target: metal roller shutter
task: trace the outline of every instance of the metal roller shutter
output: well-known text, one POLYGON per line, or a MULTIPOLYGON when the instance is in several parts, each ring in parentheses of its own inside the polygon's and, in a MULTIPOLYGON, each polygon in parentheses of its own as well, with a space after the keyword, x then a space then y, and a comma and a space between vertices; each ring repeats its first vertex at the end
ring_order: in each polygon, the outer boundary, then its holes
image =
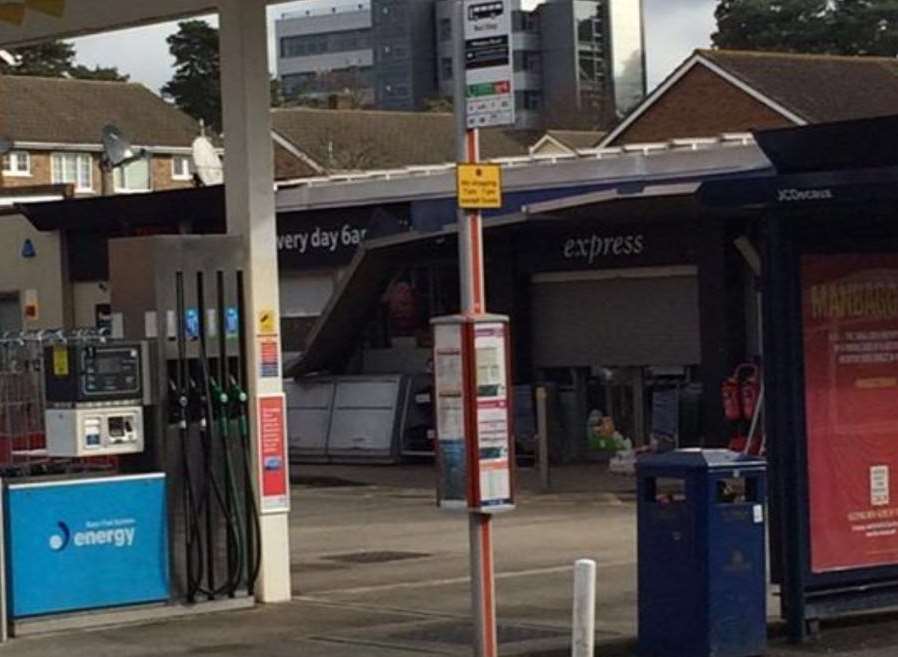
POLYGON ((535 365, 540 368, 601 366, 605 367, 694 365, 700 363, 698 281, 693 268, 678 268, 678 275, 650 276, 643 272, 627 275, 616 272, 590 272, 577 279, 577 275, 538 275, 532 284, 533 352, 535 365))

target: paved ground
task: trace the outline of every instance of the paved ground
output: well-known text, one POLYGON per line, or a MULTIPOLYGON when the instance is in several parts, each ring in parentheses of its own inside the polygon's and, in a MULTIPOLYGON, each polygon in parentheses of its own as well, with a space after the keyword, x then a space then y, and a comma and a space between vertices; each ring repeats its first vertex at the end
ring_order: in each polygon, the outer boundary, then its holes
MULTIPOLYGON (((415 655, 468 655, 470 643, 466 518, 438 512, 433 508, 429 468, 349 468, 306 466, 294 491, 292 526, 294 600, 287 604, 149 625, 16 640, 2 651, 15 657, 62 655, 69 657, 157 657, 185 655, 339 657, 393 657, 415 655), (333 485, 349 481, 368 484, 360 486, 333 485)), ((502 654, 554 657, 568 654, 572 563, 578 557, 590 557, 599 563, 597 624, 598 654, 609 657, 632 655, 632 638, 635 633, 635 523, 631 480, 602 475, 595 466, 558 470, 556 482, 563 493, 534 493, 535 477, 524 471, 525 490, 518 510, 496 521, 497 599, 502 654)), ((898 653, 898 619, 889 616, 825 628, 823 640, 797 649, 774 637, 770 656, 795 657, 821 654, 858 657, 883 657, 898 653)))

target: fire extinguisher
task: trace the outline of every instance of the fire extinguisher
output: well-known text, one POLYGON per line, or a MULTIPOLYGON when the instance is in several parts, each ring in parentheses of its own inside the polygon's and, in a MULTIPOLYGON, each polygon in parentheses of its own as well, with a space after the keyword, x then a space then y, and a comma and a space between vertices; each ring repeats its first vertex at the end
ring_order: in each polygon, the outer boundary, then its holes
POLYGON ((749 372, 740 378, 740 402, 742 413, 742 419, 749 421, 753 419, 756 409, 759 397, 760 389, 760 384, 758 372, 758 368, 752 365, 742 367, 749 372))
POLYGON ((737 421, 743 418, 740 399, 740 385, 737 376, 732 376, 724 381, 721 388, 722 399, 725 418, 729 421, 737 421))

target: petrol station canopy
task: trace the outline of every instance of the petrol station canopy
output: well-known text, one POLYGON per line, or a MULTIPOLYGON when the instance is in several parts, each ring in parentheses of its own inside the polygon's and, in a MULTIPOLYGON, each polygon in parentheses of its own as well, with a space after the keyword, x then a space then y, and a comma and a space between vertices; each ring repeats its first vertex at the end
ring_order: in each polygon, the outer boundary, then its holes
MULTIPOLYGON (((150 2, 111 2, 107 0, 20 0, 24 7, 20 22, 16 12, 7 8, 18 3, 4 3, 4 12, 9 11, 9 15, 0 15, 0 47, 11 47, 60 38, 66 38, 163 22, 185 17, 218 12, 218 3, 211 0, 154 0, 150 2)), ((279 4, 269 0, 266 4, 279 4)))

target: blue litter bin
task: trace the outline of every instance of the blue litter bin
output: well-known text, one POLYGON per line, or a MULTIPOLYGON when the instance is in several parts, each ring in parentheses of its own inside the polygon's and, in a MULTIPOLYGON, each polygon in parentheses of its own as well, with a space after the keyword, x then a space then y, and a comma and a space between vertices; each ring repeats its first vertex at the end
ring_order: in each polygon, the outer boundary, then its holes
POLYGON ((765 538, 766 464, 762 459, 725 450, 680 450, 661 455, 647 456, 637 462, 638 499, 638 651, 641 657, 752 657, 763 655, 766 649, 766 567, 765 538))

